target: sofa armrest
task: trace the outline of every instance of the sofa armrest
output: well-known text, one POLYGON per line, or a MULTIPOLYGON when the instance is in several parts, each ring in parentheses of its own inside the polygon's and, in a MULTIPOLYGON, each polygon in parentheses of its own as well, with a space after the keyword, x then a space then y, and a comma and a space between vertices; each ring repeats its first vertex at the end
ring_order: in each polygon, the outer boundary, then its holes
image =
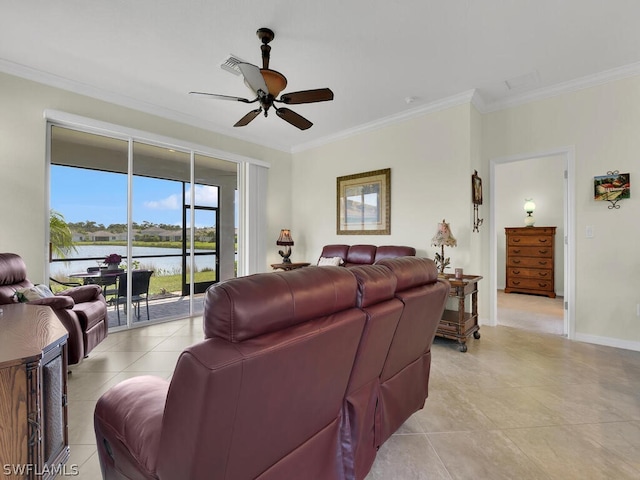
POLYGON ((101 463, 105 463, 107 470, 114 469, 130 478, 140 478, 140 472, 144 472, 147 478, 155 477, 155 472, 165 404, 170 381, 158 377, 146 375, 125 380, 108 390, 97 402, 94 415, 94 424, 101 463))
POLYGON ((76 305, 72 297, 66 296, 54 296, 52 297, 46 297, 34 300, 27 302, 28 304, 37 305, 41 305, 48 306, 55 310, 71 309, 76 305))
POLYGON ((81 303, 93 301, 98 299, 102 292, 101 286, 93 284, 95 285, 85 285, 71 288, 58 293, 56 296, 67 296, 72 298, 75 303, 81 303))

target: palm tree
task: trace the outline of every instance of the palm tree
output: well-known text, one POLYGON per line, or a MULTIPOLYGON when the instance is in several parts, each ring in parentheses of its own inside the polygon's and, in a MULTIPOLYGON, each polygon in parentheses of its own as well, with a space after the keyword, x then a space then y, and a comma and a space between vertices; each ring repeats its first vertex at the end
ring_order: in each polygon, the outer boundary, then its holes
POLYGON ((72 234, 62 214, 53 210, 50 210, 50 235, 51 255, 54 255, 59 258, 64 258, 69 254, 76 251, 72 238, 72 234))

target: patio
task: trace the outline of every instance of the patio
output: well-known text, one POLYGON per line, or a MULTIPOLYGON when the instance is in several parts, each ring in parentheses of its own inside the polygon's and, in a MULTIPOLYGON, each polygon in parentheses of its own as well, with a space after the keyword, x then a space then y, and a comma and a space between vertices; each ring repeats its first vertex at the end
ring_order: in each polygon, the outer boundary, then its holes
MULTIPOLYGON (((140 301, 140 319, 133 315, 133 324, 146 323, 152 323, 159 320, 169 320, 188 317, 190 315, 189 310, 189 297, 175 294, 165 294, 167 295, 153 296, 149 296, 149 320, 147 320, 146 309, 146 305, 144 301, 140 301)), ((125 305, 120 304, 120 323, 118 323, 118 315, 115 304, 107 298, 108 306, 107 312, 109 328, 127 325, 127 314, 134 310, 130 307, 125 314, 125 305)), ((204 307, 204 294, 196 294, 194 297, 194 315, 202 314, 204 307)))

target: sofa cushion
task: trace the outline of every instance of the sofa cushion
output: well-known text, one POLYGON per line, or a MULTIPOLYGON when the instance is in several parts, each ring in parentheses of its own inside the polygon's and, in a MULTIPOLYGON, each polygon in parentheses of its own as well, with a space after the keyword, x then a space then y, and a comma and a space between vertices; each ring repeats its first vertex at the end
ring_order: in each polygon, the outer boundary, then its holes
POLYGON ((355 306, 357 285, 355 277, 346 269, 311 266, 306 268, 285 272, 263 273, 228 280, 211 286, 206 292, 204 310, 204 329, 206 338, 219 337, 235 343, 278 330, 315 318, 341 311, 355 306), (247 298, 253 299, 248 303, 247 298))
POLYGON ((400 257, 396 258, 389 258, 381 260, 377 265, 382 265, 390 269, 397 278, 397 291, 401 291, 415 287, 436 282, 438 277, 437 268, 433 260, 424 258, 406 257, 400 257))
POLYGON ((393 258, 407 256, 415 256, 416 252, 416 248, 405 246, 379 246, 376 251, 374 263, 386 258, 393 258))
POLYGON ((352 264, 356 265, 363 264, 373 264, 377 247, 374 245, 352 245, 349 249, 345 261, 348 266, 352 264))
POLYGON ((343 264, 344 262, 342 258, 338 256, 334 257, 321 257, 318 261, 318 266, 339 266, 343 264))
POLYGON ((325 245, 322 250, 321 257, 339 257, 343 259, 343 260, 347 258, 347 256, 349 249, 349 245, 339 244, 332 244, 328 245, 325 245))
POLYGON ((54 294, 51 291, 46 285, 33 285, 35 286, 17 288, 15 292, 15 296, 19 302, 27 302, 44 298, 53 297, 54 294))
POLYGON ((386 267, 377 265, 369 265, 365 266, 356 266, 349 269, 356 277, 358 284, 357 306, 361 308, 365 308, 380 302, 394 298, 397 282, 395 277, 391 271, 386 267))

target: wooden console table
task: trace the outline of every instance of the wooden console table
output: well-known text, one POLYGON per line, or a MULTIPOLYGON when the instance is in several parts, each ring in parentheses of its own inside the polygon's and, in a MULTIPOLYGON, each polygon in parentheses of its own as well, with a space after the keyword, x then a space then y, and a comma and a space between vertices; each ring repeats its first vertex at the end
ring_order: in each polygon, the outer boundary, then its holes
POLYGON ((277 263, 275 264, 271 264, 271 267, 275 270, 279 269, 287 271, 305 267, 310 265, 310 263, 277 263))
POLYGON ((445 309, 441 320, 436 331, 436 335, 446 338, 457 340, 459 344, 459 350, 466 353, 467 349, 466 341, 468 337, 472 335, 476 339, 480 338, 478 319, 477 297, 478 291, 478 282, 483 276, 463 275, 462 279, 456 279, 453 274, 445 274, 446 279, 450 282, 451 288, 449 295, 452 298, 457 298, 457 310, 451 310, 445 309), (471 295, 471 312, 466 312, 466 297, 471 295))
POLYGON ((4 428, 0 428, 0 465, 5 472, 8 466, 11 472, 6 479, 53 479, 60 473, 69 456, 67 409, 67 331, 50 307, 22 304, 0 305, 0 423, 4 428))

